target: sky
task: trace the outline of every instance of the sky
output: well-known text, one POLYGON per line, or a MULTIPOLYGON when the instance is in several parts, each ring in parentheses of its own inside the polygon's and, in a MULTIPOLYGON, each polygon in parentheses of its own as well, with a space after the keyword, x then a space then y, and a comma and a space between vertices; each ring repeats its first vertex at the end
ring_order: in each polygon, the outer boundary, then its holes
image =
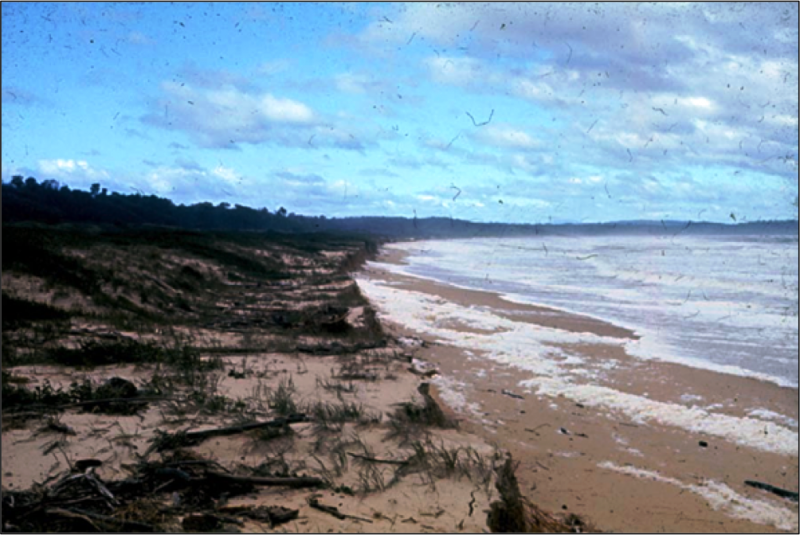
POLYGON ((443 217, 515 223, 590 222, 647 219, 735 222, 797 217, 798 165, 798 3, 628 3, 554 4, 364 3, 323 4, 189 3, 2 3, 2 180, 19 174, 87 190, 93 182, 122 193, 156 194, 184 204, 209 201, 332 217, 366 215, 443 217))

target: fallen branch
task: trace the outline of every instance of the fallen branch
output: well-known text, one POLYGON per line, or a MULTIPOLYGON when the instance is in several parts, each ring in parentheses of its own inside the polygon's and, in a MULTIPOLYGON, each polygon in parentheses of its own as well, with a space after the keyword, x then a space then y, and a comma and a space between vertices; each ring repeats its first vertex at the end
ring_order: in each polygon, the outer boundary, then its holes
POLYGON ((94 466, 87 469, 84 475, 86 480, 94 487, 97 492, 110 501, 114 505, 119 505, 119 503, 115 496, 113 495, 101 481, 94 476, 93 471, 94 466))
POLYGON ((402 460, 380 459, 376 458, 358 454, 347 452, 349 456, 370 462, 374 463, 396 465, 404 466, 409 464, 409 460, 402 460))
POLYGON ((236 426, 221 428, 217 428, 199 431, 171 434, 166 433, 156 439, 157 443, 156 450, 161 451, 177 447, 188 444, 196 444, 213 437, 233 435, 256 429, 265 428, 280 428, 290 424, 306 422, 310 419, 304 414, 293 414, 286 417, 277 418, 266 422, 255 422, 236 426), (181 437, 174 441, 177 437, 181 437))
POLYGON ((69 408, 98 405, 112 403, 146 403, 151 401, 172 400, 176 400, 181 398, 157 396, 158 397, 144 397, 122 398, 111 398, 78 402, 58 406, 59 409, 69 408))
POLYGON ((212 465, 226 472, 230 472, 229 470, 220 464, 216 461, 210 460, 185 460, 187 461, 182 461, 166 463, 165 467, 166 466, 170 467, 189 466, 196 465, 205 466, 212 465))
POLYGON ((744 483, 749 486, 770 492, 780 497, 796 502, 798 502, 798 492, 791 491, 784 489, 762 482, 751 480, 746 480, 744 483))
POLYGON ((307 476, 295 477, 258 477, 238 476, 216 472, 206 471, 206 477, 224 482, 247 485, 266 486, 285 486, 293 488, 298 488, 319 486, 325 482, 320 478, 307 476))
POLYGON ((46 429, 65 434, 74 436, 77 434, 74 429, 69 426, 65 425, 55 421, 49 421, 46 427, 46 429))
POLYGON ((337 507, 321 504, 315 497, 309 497, 308 502, 309 506, 315 509, 322 511, 342 520, 347 519, 352 519, 370 523, 372 523, 372 520, 352 515, 345 514, 340 512, 337 507))

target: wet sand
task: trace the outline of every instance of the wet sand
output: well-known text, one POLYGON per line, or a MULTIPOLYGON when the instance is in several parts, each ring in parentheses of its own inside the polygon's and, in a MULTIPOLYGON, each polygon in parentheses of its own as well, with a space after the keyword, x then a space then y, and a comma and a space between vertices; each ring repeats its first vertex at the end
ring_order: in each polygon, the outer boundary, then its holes
MULTIPOLYGON (((563 396, 539 396, 523 386, 534 374, 511 365, 498 363, 479 353, 443 343, 429 333, 410 330, 384 314, 380 318, 400 334, 419 336, 431 344, 418 356, 436 365, 442 374, 436 381, 441 399, 460 415, 466 429, 510 451, 521 464, 518 474, 522 489, 535 504, 554 512, 575 512, 605 531, 638 532, 754 532, 797 531, 797 504, 743 484, 745 480, 756 480, 798 491, 798 463, 796 450, 787 453, 758 447, 759 442, 773 439, 777 424, 764 421, 763 437, 748 437, 748 444, 737 443, 720 436, 660 423, 657 418, 634 418, 624 412, 608 410, 588 399, 582 402, 563 396)), ((657 402, 684 406, 713 407, 713 413, 742 418, 758 407, 798 419, 798 391, 753 379, 718 373, 665 362, 647 361, 628 356, 622 344, 577 344, 568 349, 581 356, 582 366, 603 372, 586 376, 585 383, 609 388, 657 402)), ((568 332, 590 333, 622 341, 635 338, 634 333, 597 319, 568 314, 549 308, 511 303, 490 292, 472 291, 393 273, 373 263, 362 276, 371 281, 397 289, 423 293, 461 306, 489 310, 501 317, 568 332)), ((402 252, 387 250, 378 261, 384 263, 402 263, 402 252)), ((474 327, 464 326, 463 332, 481 336, 474 327)))

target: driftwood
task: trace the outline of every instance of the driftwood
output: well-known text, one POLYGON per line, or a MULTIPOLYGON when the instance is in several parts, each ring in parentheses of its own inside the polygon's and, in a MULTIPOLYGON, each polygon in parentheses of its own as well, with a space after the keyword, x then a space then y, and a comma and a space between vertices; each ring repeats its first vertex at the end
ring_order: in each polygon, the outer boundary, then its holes
POLYGON ((308 422, 309 420, 305 414, 293 414, 286 417, 277 418, 266 422, 256 422, 235 426, 190 432, 179 432, 175 434, 171 434, 165 433, 156 440, 155 446, 158 451, 162 451, 178 447, 189 444, 196 444, 213 437, 234 435, 256 429, 265 428, 280 428, 290 424, 308 422))
POLYGON ((102 461, 95 459, 81 459, 74 462, 74 469, 80 472, 83 472, 90 468, 95 467, 99 467, 103 465, 102 461))
POLYGON ((516 394, 508 390, 504 389, 501 392, 502 394, 513 398, 523 400, 526 399, 522 396, 518 394, 516 394))
POLYGON ((205 477, 223 482, 236 484, 260 486, 286 486, 292 488, 298 488, 320 486, 325 482, 320 478, 307 476, 295 477, 260 477, 238 476, 216 472, 208 471, 205 477))
MULTIPOLYGON (((93 474, 91 466, 85 474, 67 474, 43 493, 30 491, 3 493, 3 515, 6 528, 27 531, 91 531, 156 532, 163 531, 163 526, 126 518, 108 515, 105 511, 116 511, 121 506, 129 507, 144 495, 154 496, 164 489, 152 489, 152 474, 130 480, 103 482, 93 474), (116 496, 108 488, 114 489, 116 496)), ((208 531, 218 529, 226 522, 243 526, 242 518, 269 522, 271 527, 297 518, 299 510, 276 506, 262 506, 256 507, 240 506, 219 508, 213 511, 206 510, 186 511, 192 513, 184 521, 184 528, 193 531, 208 531)), ((314 486, 323 484, 322 479, 310 477, 265 478, 236 476, 215 472, 205 471, 201 476, 191 477, 187 475, 183 486, 214 489, 224 493, 237 486, 264 485, 280 485, 292 487, 314 486)), ((194 503, 188 507, 201 508, 202 504, 194 503)))
POLYGON ((158 396, 153 397, 143 397, 121 398, 111 398, 92 400, 61 405, 58 406, 59 409, 92 406, 113 403, 145 403, 153 401, 172 400, 180 399, 181 398, 158 396))
POLYGON ((400 460, 384 459, 380 459, 363 455, 347 452, 349 456, 369 462, 383 464, 387 464, 405 466, 409 464, 409 460, 400 460))
POLYGON ((94 467, 89 467, 84 474, 84 479, 89 482, 92 487, 102 496, 114 505, 120 505, 114 494, 93 474, 94 467))
POLYGON ((47 423, 46 429, 65 434, 73 436, 77 434, 72 427, 60 423, 52 420, 47 423))
POLYGON ((316 497, 309 497, 308 502, 309 506, 315 509, 322 511, 342 520, 347 519, 352 519, 365 522, 372 523, 372 520, 352 515, 345 514, 339 511, 337 507, 325 505, 320 503, 316 497))
POLYGON ((770 492, 780 497, 796 502, 798 502, 798 492, 791 491, 784 489, 762 482, 751 480, 746 480, 744 483, 749 486, 770 492))
POLYGON ((173 462, 166 463, 167 467, 195 466, 207 466, 212 465, 224 471, 229 473, 230 471, 216 461, 203 459, 201 460, 189 460, 173 462))

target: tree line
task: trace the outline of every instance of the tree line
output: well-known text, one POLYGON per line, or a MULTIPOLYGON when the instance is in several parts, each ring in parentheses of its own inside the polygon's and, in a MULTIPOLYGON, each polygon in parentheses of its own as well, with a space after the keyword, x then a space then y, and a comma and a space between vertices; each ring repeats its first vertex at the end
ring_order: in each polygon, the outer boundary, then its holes
POLYGON ((10 182, 2 185, 2 223, 31 221, 49 224, 76 223, 125 228, 147 225, 167 226, 195 230, 243 230, 289 232, 357 232, 388 238, 458 238, 492 236, 650 234, 654 235, 701 234, 773 234, 798 235, 797 220, 781 221, 764 221, 730 224, 684 221, 637 221, 590 224, 531 224, 479 223, 445 217, 417 218, 363 216, 342 218, 305 216, 289 213, 283 206, 271 213, 267 208, 252 208, 238 204, 202 202, 190 205, 176 204, 171 200, 154 195, 110 193, 97 182, 87 191, 72 189, 52 179, 39 182, 34 178, 15 175, 10 182))

